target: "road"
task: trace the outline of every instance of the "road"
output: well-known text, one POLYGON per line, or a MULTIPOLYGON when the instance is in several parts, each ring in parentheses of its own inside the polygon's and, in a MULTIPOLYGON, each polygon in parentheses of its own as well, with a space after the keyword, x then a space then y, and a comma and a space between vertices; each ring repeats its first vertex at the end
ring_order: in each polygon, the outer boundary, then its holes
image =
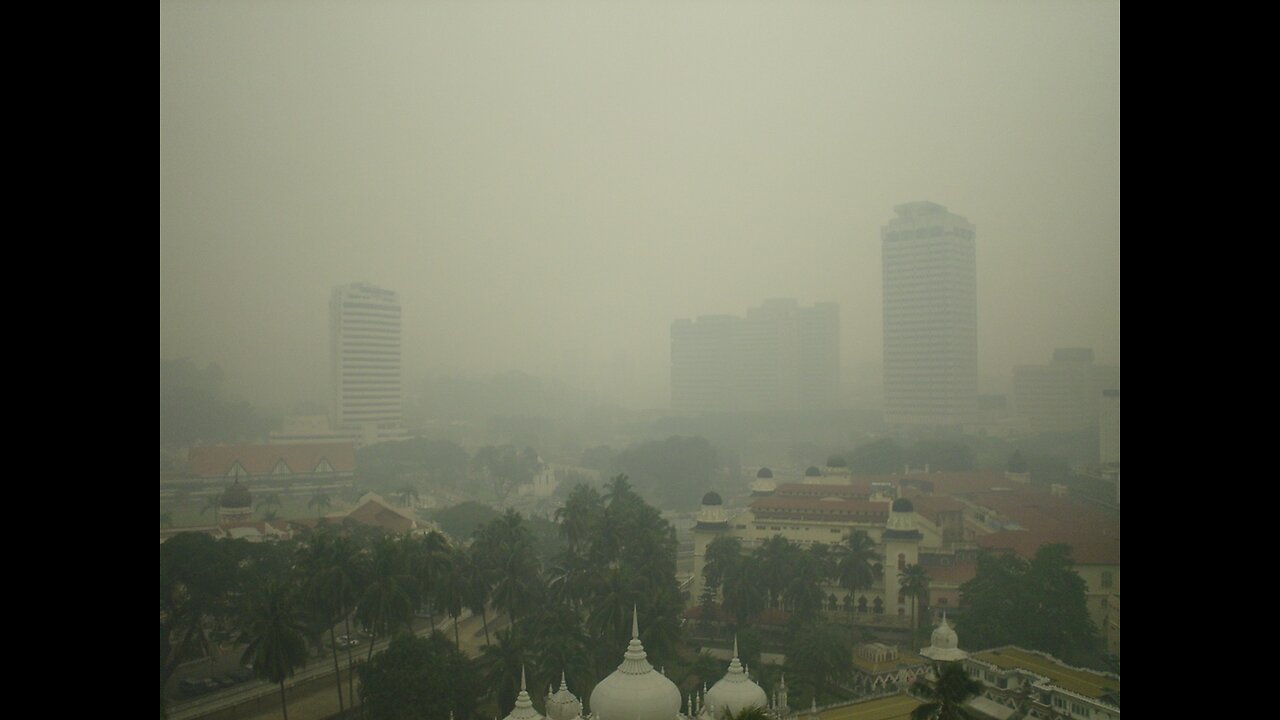
MULTIPOLYGON (((243 645, 226 649, 216 660, 190 664, 179 669, 171 680, 169 690, 169 715, 172 720, 195 720, 216 715, 241 720, 266 720, 281 716, 278 686, 261 680, 253 680, 237 684, 231 687, 194 698, 184 698, 175 691, 180 679, 196 679, 228 673, 238 667, 243 645)), ((327 649, 323 657, 311 656, 305 668, 299 670, 285 683, 291 720, 320 720, 339 712, 332 655, 327 649)), ((479 655, 485 643, 482 619, 464 611, 458 628, 462 648, 471 658, 479 655)), ((363 644, 353 650, 352 658, 357 666, 368 657, 369 646, 363 644)), ((437 623, 437 628, 451 640, 454 636, 453 622, 447 618, 437 623)), ((416 635, 426 636, 430 628, 426 619, 416 619, 413 628, 416 635)), ((489 625, 490 635, 507 624, 504 618, 498 622, 490 612, 489 625)), ((348 667, 346 651, 339 651, 339 664, 345 680, 348 667)), ((385 648, 389 641, 381 640, 374 645, 375 654, 385 648)), ((350 700, 346 696, 347 684, 344 680, 344 703, 350 700)))

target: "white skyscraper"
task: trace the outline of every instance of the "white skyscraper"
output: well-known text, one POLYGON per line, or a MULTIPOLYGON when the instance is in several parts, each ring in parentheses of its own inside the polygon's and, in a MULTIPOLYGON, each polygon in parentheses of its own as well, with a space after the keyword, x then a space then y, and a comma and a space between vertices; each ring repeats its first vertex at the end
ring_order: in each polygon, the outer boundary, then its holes
POLYGON ((396 293, 367 283, 356 283, 335 288, 331 300, 331 349, 333 400, 333 429, 338 430, 358 430, 370 440, 400 427, 402 406, 401 383, 401 307, 396 293))
POLYGON ((978 388, 976 298, 976 258, 974 225, 935 203, 921 201, 894 206, 896 216, 882 229, 885 421, 894 425, 956 425, 973 417, 978 388))

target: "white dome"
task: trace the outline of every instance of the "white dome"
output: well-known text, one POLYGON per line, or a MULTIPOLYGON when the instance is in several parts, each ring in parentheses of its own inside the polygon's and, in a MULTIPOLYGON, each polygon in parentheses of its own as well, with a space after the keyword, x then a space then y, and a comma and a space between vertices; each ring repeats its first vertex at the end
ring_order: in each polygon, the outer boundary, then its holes
POLYGON ((944 612, 943 618, 940 625, 933 632, 931 638, 931 646, 921 650, 921 654, 932 659, 943 661, 952 661, 964 659, 968 654, 958 648, 958 634, 949 626, 944 612))
POLYGON ((595 686, 590 698, 590 708, 594 717, 600 720, 674 720, 681 709, 681 695, 675 684, 652 668, 638 636, 638 620, 633 609, 633 636, 629 644, 623 661, 615 671, 595 686))
POLYGON ((544 717, 535 710, 526 688, 524 669, 522 668, 521 687, 513 709, 510 714, 504 720, 544 720, 544 717))
POLYGON ((750 707, 768 708, 768 697, 764 690, 747 676, 738 657, 737 641, 735 637, 734 655, 725 676, 714 685, 706 694, 704 702, 715 718, 724 718, 730 714, 735 715, 750 707))
POLYGON ((563 672, 559 689, 553 693, 549 693, 546 700, 546 711, 548 720, 572 720, 580 715, 581 703, 579 699, 568 690, 563 672))

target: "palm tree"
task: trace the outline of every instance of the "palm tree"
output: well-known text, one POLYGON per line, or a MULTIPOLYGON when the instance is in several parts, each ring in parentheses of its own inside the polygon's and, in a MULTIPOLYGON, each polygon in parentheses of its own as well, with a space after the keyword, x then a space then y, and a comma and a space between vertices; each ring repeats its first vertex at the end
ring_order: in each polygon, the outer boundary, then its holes
POLYGON ((771 607, 781 607, 781 597, 783 592, 791 582, 794 572, 795 563, 800 553, 799 547, 781 535, 774 535, 755 551, 754 555, 760 562, 761 579, 769 594, 769 603, 771 607))
POLYGON ((580 483, 571 490, 563 506, 555 511, 555 520, 559 527, 560 534, 567 541, 569 552, 578 555, 584 554, 588 540, 593 536, 593 531, 603 519, 604 507, 603 499, 598 491, 584 483, 580 483))
POLYGON ((982 685, 967 674, 960 662, 934 663, 934 672, 937 679, 933 684, 918 682, 915 687, 916 691, 930 701, 917 707, 912 713, 912 720, 970 720, 978 717, 964 707, 964 703, 968 698, 981 692, 982 685))
POLYGON ((321 489, 317 488, 308 501, 308 508, 315 508, 318 513, 322 513, 330 509, 332 505, 332 497, 321 489))
POLYGON ((293 675, 295 668, 305 664, 307 653, 305 629, 298 619, 285 587, 270 581, 265 589, 254 597, 244 619, 243 639, 249 642, 242 657, 242 663, 251 663, 255 676, 279 685, 284 720, 288 719, 284 680, 293 675))
MULTIPOLYGON (((854 594, 859 590, 871 588, 874 583, 875 577, 874 563, 877 558, 873 541, 861 530, 852 533, 838 548, 837 574, 840 586, 854 594)), ((848 606, 852 611, 853 603, 848 606)))
POLYGON ((758 567, 760 561, 753 557, 742 559, 735 572, 726 576, 723 581, 723 606, 725 611, 733 615, 737 627, 743 626, 748 619, 764 610, 767 606, 766 591, 760 579, 758 567))
MULTIPOLYGON (((405 540, 389 537, 378 542, 373 548, 371 582, 366 588, 356 609, 356 613, 363 627, 376 638, 389 635, 398 630, 409 628, 417 602, 415 581, 408 571, 408 559, 404 551, 405 540)), ((372 658, 374 642, 371 638, 368 659, 372 658)))
POLYGON ((449 550, 435 578, 434 599, 453 620, 455 635, 455 644, 460 651, 460 638, 459 619, 467 597, 467 582, 465 566, 467 562, 466 550, 459 548, 449 550))
POLYGON ((400 505, 404 507, 416 506, 420 498, 417 487, 413 485, 406 485, 401 487, 397 493, 399 497, 400 505))
POLYGON ((708 544, 705 553, 705 561, 703 569, 703 574, 707 585, 715 589, 719 589, 725 577, 733 573, 743 561, 741 539, 725 535, 717 537, 708 544))
POLYGON ((927 598, 929 582, 929 577, 922 566, 917 564, 906 566, 898 575, 901 593, 911 598, 912 602, 912 650, 916 650, 918 622, 917 600, 922 597, 927 598))
POLYGON ((435 628, 434 612, 436 599, 436 585, 444 570, 450 550, 448 540, 439 532, 431 531, 420 539, 413 553, 412 571, 418 584, 418 593, 421 600, 426 605, 431 626, 435 628))
MULTIPOLYGON (((317 617, 329 631, 340 710, 344 705, 335 626, 340 620, 346 624, 346 636, 350 637, 349 616, 354 603, 356 583, 354 577, 356 548, 348 538, 335 536, 325 530, 311 533, 308 544, 300 550, 296 569, 303 577, 303 588, 307 603, 313 615, 317 617)), ((351 649, 348 643, 348 659, 350 664, 351 649)))
POLYGON ((727 714, 725 720, 770 720, 771 717, 764 708, 757 706, 751 706, 742 709, 737 714, 731 713, 727 714))
POLYGON ((526 657, 528 640, 523 624, 516 624, 495 634, 497 642, 484 648, 479 660, 479 667, 486 686, 492 689, 498 701, 498 708, 511 707, 515 700, 523 665, 526 657))
POLYGON ((487 606, 493 583, 489 569, 483 565, 477 552, 473 548, 469 551, 460 551, 457 555, 460 565, 463 604, 474 614, 481 614, 485 636, 485 644, 489 645, 490 639, 487 624, 487 606))
POLYGON ((808 551, 800 554, 796 559, 791 572, 791 579, 786 589, 786 595, 797 616, 803 618, 812 618, 822 609, 825 598, 821 585, 825 577, 821 559, 808 551))
POLYGON ((261 511, 265 508, 269 512, 282 506, 282 503, 277 493, 267 493, 259 499, 254 509, 261 511))

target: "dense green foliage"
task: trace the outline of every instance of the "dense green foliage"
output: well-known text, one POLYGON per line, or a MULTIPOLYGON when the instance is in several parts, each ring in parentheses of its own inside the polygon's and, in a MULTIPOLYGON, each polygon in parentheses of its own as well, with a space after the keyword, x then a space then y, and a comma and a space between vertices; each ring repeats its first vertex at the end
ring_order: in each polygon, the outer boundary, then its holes
POLYGON ((442 635, 436 633, 427 638, 404 635, 393 639, 387 649, 359 668, 361 700, 365 716, 373 720, 447 720, 451 717, 468 718, 472 716, 476 698, 482 693, 473 663, 442 635))
MULTIPOLYGON (((639 612, 641 637, 655 666, 680 664, 682 599, 675 578, 675 530, 633 490, 627 477, 619 475, 600 490, 582 484, 572 489, 555 522, 526 520, 516 511, 471 513, 471 545, 454 545, 437 532, 418 537, 369 535, 348 527, 322 526, 294 541, 253 545, 182 533, 161 546, 161 694, 178 661, 202 656, 212 634, 238 629, 258 640, 251 658, 277 683, 300 661, 296 651, 307 643, 328 645, 325 662, 340 667, 337 633, 350 635, 354 623, 381 638, 405 638, 415 610, 425 610, 433 624, 442 617, 459 618, 467 608, 482 619, 486 647, 476 669, 503 714, 511 708, 522 665, 535 692, 564 673, 575 690, 584 694, 614 668, 630 636, 633 609, 639 612), (490 634, 489 622, 496 610, 510 626, 490 634), (270 603, 249 590, 263 585, 271 588, 270 603)), ((368 645, 361 677, 376 684, 359 692, 368 703, 384 699, 419 666, 437 667, 457 660, 441 650, 437 637, 434 648, 397 641, 396 652, 404 654, 404 669, 378 662, 373 642, 368 645)), ((450 695, 432 705, 469 711, 481 690, 449 687, 450 695)), ((340 707, 357 697, 353 679, 346 688, 335 681, 340 707)), ((454 622, 452 644, 463 643, 454 622)), ((347 644, 347 662, 358 659, 347 644)))
POLYGON ((1074 571, 1069 546, 1059 544, 1042 546, 1030 562, 1012 554, 995 555, 985 553, 979 556, 976 577, 961 586, 962 601, 970 607, 965 614, 957 617, 957 631, 970 647, 993 647, 1010 644, 1049 653, 1069 663, 1086 664, 1095 649, 1097 631, 1087 612, 1084 580, 1074 571))
POLYGON ((612 469, 626 474, 640 493, 655 500, 660 507, 689 509, 697 507, 702 494, 711 483, 711 476, 718 466, 717 452, 705 438, 673 436, 664 440, 647 442, 635 445, 617 454, 612 460, 612 469))
POLYGON ((857 475, 881 475, 901 472, 907 464, 914 468, 922 468, 927 465, 931 471, 962 472, 975 470, 977 466, 976 453, 967 443, 956 440, 934 439, 922 439, 905 448, 893 439, 885 438, 859 446, 849 454, 849 467, 857 475))
POLYGON ((917 682, 913 690, 928 701, 912 711, 912 720, 977 720, 980 716, 967 709, 964 704, 970 698, 982 692, 982 684, 968 675, 961 662, 934 663, 934 673, 935 679, 932 683, 924 682, 917 682))

